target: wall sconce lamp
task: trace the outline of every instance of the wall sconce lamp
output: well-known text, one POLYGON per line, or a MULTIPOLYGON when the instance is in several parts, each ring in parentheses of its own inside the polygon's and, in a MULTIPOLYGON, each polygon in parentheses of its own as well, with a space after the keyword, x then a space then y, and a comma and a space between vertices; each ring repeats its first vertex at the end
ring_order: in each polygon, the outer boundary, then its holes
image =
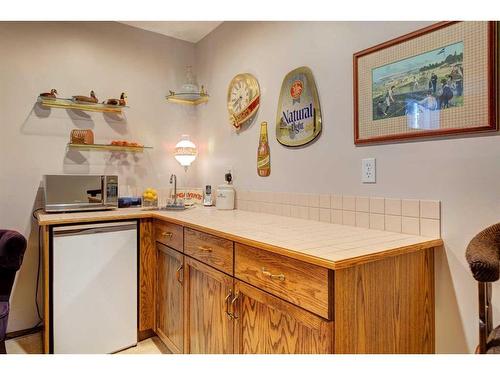
POLYGON ((191 163, 196 159, 197 153, 197 149, 195 144, 190 141, 189 135, 182 135, 180 141, 176 144, 174 154, 175 159, 179 162, 180 165, 184 167, 186 172, 191 163))

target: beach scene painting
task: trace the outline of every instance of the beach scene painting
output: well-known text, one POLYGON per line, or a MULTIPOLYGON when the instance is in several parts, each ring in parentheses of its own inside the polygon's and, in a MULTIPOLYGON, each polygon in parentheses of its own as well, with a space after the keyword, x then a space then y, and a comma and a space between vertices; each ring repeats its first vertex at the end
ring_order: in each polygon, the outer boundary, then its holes
POLYGON ((450 108, 463 106, 464 75, 463 66, 463 54, 464 46, 462 41, 446 46, 372 69, 372 98, 373 120, 379 120, 389 118, 411 115, 416 111, 423 112, 444 110, 450 108))

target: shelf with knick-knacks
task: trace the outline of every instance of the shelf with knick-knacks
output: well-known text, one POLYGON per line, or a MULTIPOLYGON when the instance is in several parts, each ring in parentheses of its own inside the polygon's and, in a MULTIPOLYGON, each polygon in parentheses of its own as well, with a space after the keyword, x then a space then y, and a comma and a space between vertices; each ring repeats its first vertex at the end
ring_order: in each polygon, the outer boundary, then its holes
POLYGON ((71 98, 63 98, 57 97, 58 93, 56 89, 52 89, 50 92, 42 93, 38 96, 37 101, 41 106, 51 108, 59 108, 86 111, 121 114, 124 108, 128 108, 126 101, 127 97, 125 93, 121 94, 119 99, 111 98, 100 103, 93 90, 91 91, 89 96, 79 95, 72 96, 71 98))
POLYGON ((191 66, 186 66, 186 80, 178 92, 172 91, 174 90, 169 90, 169 94, 165 97, 167 101, 173 103, 181 104, 196 105, 207 102, 209 98, 209 96, 205 89, 203 84, 200 89, 194 77, 191 66))
POLYGON ((75 129, 71 131, 70 137, 70 141, 67 146, 71 149, 82 151, 98 150, 99 151, 114 151, 137 152, 142 152, 146 149, 152 149, 152 147, 145 146, 137 142, 122 140, 114 140, 107 144, 98 144, 94 143, 94 135, 92 129, 75 129))
POLYGON ((182 104, 196 105, 207 102, 209 99, 209 95, 205 91, 204 87, 202 86, 200 92, 179 92, 169 91, 169 95, 166 96, 166 100, 173 103, 182 104))
POLYGON ((142 152, 146 149, 151 149, 154 147, 146 146, 123 146, 107 144, 88 144, 68 143, 68 148, 76 150, 88 151, 92 150, 105 151, 112 151, 135 152, 142 152))

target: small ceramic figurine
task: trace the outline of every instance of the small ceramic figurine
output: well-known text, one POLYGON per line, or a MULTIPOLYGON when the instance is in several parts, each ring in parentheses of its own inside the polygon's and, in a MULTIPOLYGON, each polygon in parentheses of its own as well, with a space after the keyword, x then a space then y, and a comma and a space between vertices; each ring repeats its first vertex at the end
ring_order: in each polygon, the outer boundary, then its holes
POLYGON ((43 93, 42 93, 38 96, 48 99, 56 99, 56 94, 58 94, 58 93, 56 89, 51 89, 50 94, 49 92, 43 93))
POLYGON ((119 104, 121 106, 125 106, 126 104, 126 100, 125 100, 127 97, 125 93, 123 92, 122 92, 120 97, 119 104))
POLYGON ((126 104, 125 98, 127 97, 125 93, 122 92, 120 99, 110 98, 112 99, 107 99, 107 100, 103 102, 103 104, 110 105, 121 106, 125 106, 126 104))
POLYGON ((73 96, 72 98, 74 101, 92 103, 98 103, 98 100, 93 90, 90 93, 90 97, 86 96, 73 96))

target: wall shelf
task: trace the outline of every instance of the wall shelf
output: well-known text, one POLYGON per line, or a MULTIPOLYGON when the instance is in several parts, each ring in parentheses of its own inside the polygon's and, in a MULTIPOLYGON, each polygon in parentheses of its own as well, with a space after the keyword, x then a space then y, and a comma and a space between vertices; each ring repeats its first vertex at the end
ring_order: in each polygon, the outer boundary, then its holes
POLYGON ((209 99, 209 95, 202 90, 201 92, 197 93, 176 93, 170 90, 170 94, 166 96, 166 101, 178 104, 196 105, 207 102, 209 99))
POLYGON ((72 109, 86 111, 98 112, 115 113, 121 114, 124 108, 130 108, 127 106, 117 106, 98 103, 93 104, 91 103, 81 103, 76 102, 71 99, 55 98, 57 99, 50 99, 42 97, 38 97, 37 102, 41 104, 42 106, 51 108, 55 108, 72 109))
POLYGON ((68 143, 67 147, 71 149, 82 150, 89 150, 110 151, 114 151, 137 152, 142 152, 146 149, 151 149, 154 147, 144 146, 139 147, 137 146, 120 146, 100 144, 84 144, 68 143))

